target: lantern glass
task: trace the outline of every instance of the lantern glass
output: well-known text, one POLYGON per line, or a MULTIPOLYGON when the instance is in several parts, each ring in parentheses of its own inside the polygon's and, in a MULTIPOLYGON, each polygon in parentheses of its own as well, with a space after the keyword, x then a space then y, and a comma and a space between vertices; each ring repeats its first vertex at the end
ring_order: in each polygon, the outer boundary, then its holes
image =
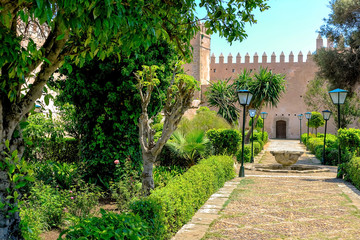
POLYGON ((299 120, 302 120, 303 118, 303 114, 299 114, 298 117, 299 120))
POLYGON ((305 115, 306 119, 311 119, 311 112, 306 112, 305 115))
POLYGON ((341 89, 334 89, 336 90, 329 91, 330 96, 333 103, 334 104, 338 105, 339 104, 344 104, 345 100, 347 96, 348 91, 341 89))
POLYGON ((325 120, 329 120, 332 113, 332 112, 328 110, 324 110, 323 112, 322 110, 323 119, 325 120))
POLYGON ((261 117, 262 119, 266 119, 266 118, 268 114, 267 112, 261 112, 261 117))
POLYGON ((253 117, 251 118, 255 117, 256 111, 255 109, 250 109, 249 112, 250 117, 253 117))
POLYGON ((237 92, 240 105, 249 105, 252 98, 252 93, 251 95, 250 91, 246 90, 238 90, 237 92))

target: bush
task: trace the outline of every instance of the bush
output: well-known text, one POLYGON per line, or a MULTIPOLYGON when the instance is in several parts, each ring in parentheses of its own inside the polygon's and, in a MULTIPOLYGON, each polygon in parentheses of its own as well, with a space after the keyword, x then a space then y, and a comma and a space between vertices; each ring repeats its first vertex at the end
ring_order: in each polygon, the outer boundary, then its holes
POLYGON ((310 138, 308 141, 307 148, 308 146, 308 148, 311 152, 311 153, 315 154, 315 148, 318 146, 323 146, 323 139, 321 138, 310 138))
POLYGON ((183 168, 176 166, 167 166, 169 167, 163 166, 157 166, 154 168, 153 175, 155 187, 156 188, 160 188, 166 186, 174 177, 182 175, 185 171, 185 168, 183 168))
POLYGON ((262 146, 261 145, 258 141, 254 141, 253 144, 254 155, 256 155, 262 150, 262 146))
POLYGON ((33 208, 31 207, 27 204, 23 205, 20 210, 20 215, 21 219, 20 226, 22 234, 25 240, 40 240, 40 234, 44 231, 48 230, 50 228, 46 221, 46 217, 43 212, 44 211, 40 208, 33 208))
POLYGON ((206 133, 212 145, 213 149, 215 155, 224 155, 222 154, 230 155, 234 155, 237 153, 240 140, 241 140, 241 135, 238 130, 228 129, 211 129, 206 133))
POLYGON ((117 240, 139 240, 145 237, 142 233, 146 233, 147 226, 143 222, 140 217, 130 213, 122 214, 118 214, 110 212, 106 212, 105 210, 101 209, 102 217, 92 217, 84 219, 74 226, 70 226, 67 230, 62 232, 59 238, 66 234, 66 239, 104 239, 108 240, 112 239, 117 240))
POLYGON ((339 129, 338 132, 338 136, 340 144, 340 145, 344 150, 345 148, 350 149, 348 150, 357 154, 358 155, 359 154, 360 142, 360 130, 358 129, 348 128, 350 129, 339 129))
POLYGON ((211 129, 231 129, 231 125, 223 118, 221 116, 217 115, 215 111, 211 111, 206 107, 200 107, 197 111, 197 113, 191 120, 187 118, 184 117, 180 122, 178 128, 181 131, 185 134, 194 130, 202 130, 206 132, 207 131, 211 129))
POLYGON ((35 178, 40 181, 47 185, 51 185, 53 188, 57 187, 61 189, 70 189, 71 186, 82 183, 80 172, 77 164, 69 163, 62 163, 50 161, 43 162, 38 162, 34 164, 35 178))
POLYGON ((345 174, 345 180, 352 182, 355 187, 360 190, 360 157, 353 157, 346 165, 345 169, 346 173, 345 174))
MULTIPOLYGON (((245 145, 244 146, 244 162, 250 162, 251 160, 251 145, 247 144, 245 145)), ((240 163, 241 163, 241 157, 242 149, 239 149, 236 155, 237 162, 240 163)))
POLYGON ((164 187, 159 189, 155 189, 150 196, 141 200, 133 202, 130 207, 135 214, 139 214, 147 223, 149 227, 147 235, 155 239, 167 239, 180 228, 184 224, 190 220, 193 215, 207 200, 215 191, 224 185, 225 181, 232 179, 235 175, 234 167, 234 163, 231 157, 225 156, 214 156, 201 160, 198 164, 192 167, 184 174, 174 179, 164 187))

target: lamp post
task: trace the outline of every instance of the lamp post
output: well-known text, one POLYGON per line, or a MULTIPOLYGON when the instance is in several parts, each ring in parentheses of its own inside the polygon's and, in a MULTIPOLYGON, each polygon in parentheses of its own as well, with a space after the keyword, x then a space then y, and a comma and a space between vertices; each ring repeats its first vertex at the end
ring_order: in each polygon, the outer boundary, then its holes
POLYGON ((251 144, 251 163, 254 163, 253 150, 253 140, 254 124, 254 119, 256 112, 256 110, 254 109, 250 109, 249 112, 250 118, 251 116, 252 124, 252 129, 251 144))
POLYGON ((241 161, 241 165, 239 173, 239 177, 245 177, 243 162, 244 164, 244 147, 245 123, 245 109, 247 104, 248 106, 252 98, 252 94, 247 90, 237 90, 238 99, 241 106, 242 104, 243 108, 243 118, 242 137, 242 146, 241 161))
MULTIPOLYGON (((337 108, 338 112, 338 131, 340 128, 340 105, 343 104, 344 104, 348 91, 341 89, 334 89, 336 90, 329 91, 329 94, 333 103, 334 104, 338 106, 337 108)), ((340 164, 341 160, 341 151, 340 144, 338 144, 338 164, 340 164)), ((339 168, 338 169, 339 171, 339 168)))
POLYGON ((301 139, 301 133, 302 135, 301 126, 301 121, 303 118, 303 114, 299 114, 298 117, 298 118, 300 121, 300 144, 302 142, 301 139))
POLYGON ((308 146, 309 134, 309 121, 311 118, 311 112, 307 112, 306 111, 305 116, 307 120, 307 138, 306 145, 306 149, 308 149, 307 144, 308 146))
POLYGON ((322 110, 323 119, 325 120, 325 124, 324 139, 323 153, 322 160, 322 164, 325 164, 325 150, 326 138, 327 122, 328 121, 330 117, 332 112, 328 110, 324 110, 323 112, 322 110))
POLYGON ((264 132, 265 120, 267 117, 268 113, 266 112, 261 112, 261 118, 263 119, 263 123, 262 136, 262 141, 264 141, 264 132))

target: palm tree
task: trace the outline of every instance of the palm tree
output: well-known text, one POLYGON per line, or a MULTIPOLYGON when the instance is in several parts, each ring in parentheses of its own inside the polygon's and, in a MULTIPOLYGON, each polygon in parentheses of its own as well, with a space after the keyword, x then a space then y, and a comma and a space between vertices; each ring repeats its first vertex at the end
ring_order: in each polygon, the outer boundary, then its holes
MULTIPOLYGON (((259 72, 254 74, 253 78, 250 78, 248 73, 245 69, 243 74, 239 75, 234 84, 236 85, 238 89, 248 89, 253 95, 249 108, 254 108, 258 110, 257 112, 261 112, 262 108, 265 106, 276 107, 279 102, 282 95, 285 91, 285 76, 281 74, 275 74, 270 70, 260 67, 259 72)), ((245 138, 245 142, 249 142, 251 133, 254 130, 251 128, 248 132, 245 138)), ((260 115, 258 113, 254 121, 255 126, 260 115)))
POLYGON ((234 84, 229 84, 230 79, 225 80, 220 80, 214 83, 210 83, 210 86, 206 93, 205 93, 208 100, 209 105, 218 108, 218 114, 228 121, 231 124, 237 120, 239 111, 235 105, 237 101, 236 93, 234 84))

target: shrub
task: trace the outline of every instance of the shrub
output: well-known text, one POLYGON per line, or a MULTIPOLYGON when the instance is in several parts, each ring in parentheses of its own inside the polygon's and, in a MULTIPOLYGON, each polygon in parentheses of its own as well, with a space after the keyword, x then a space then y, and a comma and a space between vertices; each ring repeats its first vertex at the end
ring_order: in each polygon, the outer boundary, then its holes
POLYGON ((53 188, 58 187, 62 189, 70 189, 71 186, 80 182, 82 182, 80 172, 77 164, 69 163, 62 163, 50 161, 46 161, 44 162, 38 162, 34 164, 35 178, 40 181, 47 185, 51 185, 53 188))
POLYGON ((358 129, 348 128, 350 129, 340 129, 338 130, 338 134, 339 142, 342 148, 347 148, 351 151, 357 154, 359 154, 360 142, 360 130, 358 129))
POLYGON ((206 133, 212 145, 213 149, 215 155, 220 155, 225 154, 230 155, 234 155, 237 153, 240 140, 241 140, 241 135, 238 130, 228 129, 211 129, 206 133))
POLYGON ((43 212, 44 211, 40 208, 34 208, 30 207, 27 203, 20 208, 20 215, 21 219, 20 226, 22 234, 25 240, 40 240, 40 234, 44 231, 49 229, 49 226, 46 221, 46 217, 43 212))
POLYGON ((256 155, 260 152, 262 148, 261 149, 261 145, 258 141, 254 141, 253 144, 254 155, 256 155))
POLYGON ((321 138, 310 138, 308 141, 308 145, 307 143, 308 148, 311 152, 311 153, 315 154, 315 148, 318 146, 323 146, 323 139, 321 138))
MULTIPOLYGON (((251 145, 247 144, 245 145, 244 146, 244 162, 250 162, 251 160, 251 145)), ((240 163, 241 163, 241 157, 242 149, 240 148, 237 153, 236 156, 237 162, 240 163)))
POLYGON ((143 222, 140 217, 135 215, 131 213, 122 214, 118 214, 110 212, 106 212, 105 210, 101 209, 102 217, 92 217, 84 219, 74 226, 70 226, 66 231, 63 231, 60 235, 59 239, 64 235, 66 235, 66 239, 104 239, 111 240, 109 239, 120 240, 138 240, 143 239, 147 226, 143 222))
POLYGON ((185 133, 185 134, 194 130, 202 130, 206 132, 207 131, 211 129, 230 129, 231 125, 223 118, 221 116, 217 115, 215 111, 211 111, 206 107, 200 107, 198 111, 197 109, 197 113, 191 120, 189 119, 184 117, 180 122, 178 128, 181 131, 185 133))
POLYGON ((346 171, 345 176, 345 180, 352 182, 355 187, 360 190, 360 157, 353 157, 346 165, 345 169, 346 171))
POLYGON ((162 188, 154 190, 150 196, 141 200, 133 202, 130 207, 135 214, 139 214, 148 223, 149 231, 148 235, 153 237, 153 239, 166 239, 180 228, 184 224, 191 219, 193 215, 217 189, 223 186, 226 181, 231 179, 235 176, 234 163, 231 157, 225 156, 214 156, 201 160, 198 164, 192 167, 184 174, 174 179, 166 186, 162 188))
POLYGON ((154 168, 153 175, 155 187, 156 188, 160 188, 166 186, 174 177, 182 175, 185 171, 185 168, 183 168, 176 166, 167 166, 169 167, 163 166, 157 166, 154 168))

